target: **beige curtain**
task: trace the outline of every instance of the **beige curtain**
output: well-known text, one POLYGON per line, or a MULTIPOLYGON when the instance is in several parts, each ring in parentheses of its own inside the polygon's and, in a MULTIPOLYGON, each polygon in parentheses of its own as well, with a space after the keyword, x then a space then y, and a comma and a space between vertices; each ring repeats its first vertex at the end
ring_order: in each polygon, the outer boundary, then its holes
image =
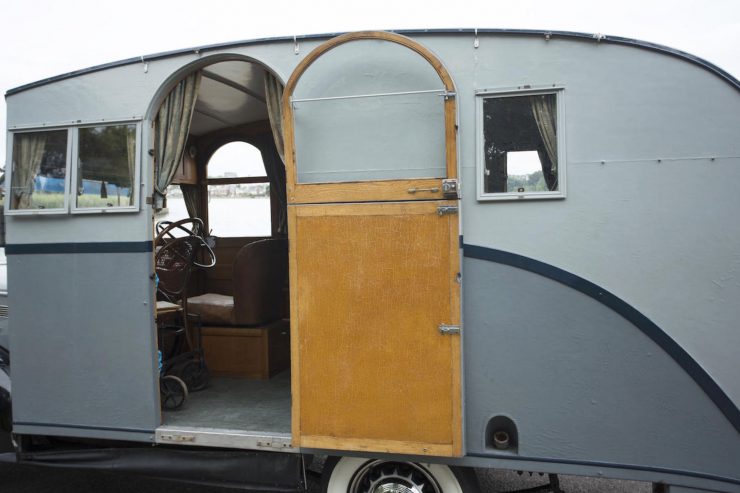
POLYGON ((162 197, 166 196, 166 190, 171 182, 182 159, 197 98, 201 77, 201 72, 195 72, 182 79, 172 90, 166 98, 159 110, 156 119, 155 142, 155 193, 162 197))
POLYGON ((284 87, 280 82, 272 73, 265 72, 265 85, 266 103, 275 146, 282 161, 285 162, 284 155, 284 141, 282 123, 282 100, 284 87))
POLYGON ((557 190, 558 185, 557 180, 558 159, 557 154, 556 113, 556 96, 551 94, 549 95, 537 95, 530 98, 531 102, 532 112, 542 139, 544 149, 537 150, 546 156, 540 156, 543 169, 543 174, 549 190, 557 190))
POLYGON ((36 175, 39 173, 46 146, 47 135, 43 132, 34 133, 16 134, 14 140, 12 182, 11 209, 26 209, 31 207, 31 199, 34 191, 36 175))
POLYGON ((270 181, 271 190, 273 190, 278 201, 277 206, 278 223, 276 229, 278 233, 287 234, 287 209, 284 143, 282 120, 282 102, 284 86, 273 74, 266 72, 265 77, 265 86, 266 102, 272 133, 273 143, 266 143, 260 147, 267 174, 270 181))
POLYGON ((133 205, 134 201, 135 185, 135 167, 136 157, 135 153, 136 149, 136 126, 128 126, 126 136, 127 160, 130 183, 129 196, 129 205, 133 205))

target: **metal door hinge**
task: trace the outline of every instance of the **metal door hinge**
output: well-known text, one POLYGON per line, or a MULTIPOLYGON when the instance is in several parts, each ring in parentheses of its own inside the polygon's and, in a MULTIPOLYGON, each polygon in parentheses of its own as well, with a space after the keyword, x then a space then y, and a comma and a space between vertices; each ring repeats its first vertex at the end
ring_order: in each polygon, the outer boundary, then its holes
POLYGON ((453 325, 441 324, 439 326, 439 330, 441 334, 446 335, 460 334, 461 332, 461 326, 457 325, 453 325))
POLYGON ((446 215, 457 214, 458 210, 458 206, 441 206, 437 207, 437 214, 440 216, 446 215))
POLYGON ((160 437, 163 442, 168 442, 189 443, 194 443, 196 440, 194 435, 176 434, 162 434, 160 437))
POLYGON ((442 189, 444 198, 449 199, 455 199, 459 198, 459 184, 457 179, 444 179, 442 182, 442 189))

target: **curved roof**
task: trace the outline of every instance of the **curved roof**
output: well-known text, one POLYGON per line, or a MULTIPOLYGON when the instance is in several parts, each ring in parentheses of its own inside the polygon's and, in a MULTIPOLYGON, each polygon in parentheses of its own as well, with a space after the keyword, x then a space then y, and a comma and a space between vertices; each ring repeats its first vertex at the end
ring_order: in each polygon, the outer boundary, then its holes
MULTIPOLYGON (((396 33, 405 35, 442 34, 490 34, 520 36, 538 36, 550 39, 559 38, 581 40, 602 43, 624 45, 644 49, 679 58, 699 66, 724 80, 740 92, 740 81, 723 69, 701 58, 682 51, 654 43, 628 38, 598 34, 583 33, 563 31, 555 31, 520 29, 482 29, 462 28, 460 29, 435 29, 389 30, 396 33)), ((345 33, 327 33, 289 37, 274 37, 215 44, 170 51, 121 60, 91 67, 44 79, 8 90, 6 96, 16 94, 30 89, 77 76, 126 65, 146 62, 193 53, 202 53, 265 43, 319 39, 326 39, 345 33)))

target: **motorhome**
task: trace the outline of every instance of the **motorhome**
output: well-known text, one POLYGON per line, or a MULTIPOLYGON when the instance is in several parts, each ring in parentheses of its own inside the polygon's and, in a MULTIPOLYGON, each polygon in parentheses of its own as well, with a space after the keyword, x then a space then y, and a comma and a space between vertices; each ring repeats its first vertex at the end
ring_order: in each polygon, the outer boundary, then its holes
POLYGON ((406 492, 469 493, 477 490, 472 468, 496 468, 652 481, 666 492, 740 492, 740 193, 740 81, 698 57, 662 46, 620 37, 560 32, 472 29, 358 32, 236 42, 132 58, 39 81, 7 91, 7 166, 5 207, 13 430, 18 462, 76 467, 109 467, 194 481, 288 490, 302 489, 309 457, 327 455, 323 487, 332 493, 406 492), (219 149, 236 141, 253 147, 264 169, 219 177, 208 164, 219 149), (244 225, 259 216, 264 227, 225 237, 214 224, 244 225), (240 195, 253 206, 237 211, 215 205, 240 195), (182 216, 160 221, 177 200, 183 201, 182 216))

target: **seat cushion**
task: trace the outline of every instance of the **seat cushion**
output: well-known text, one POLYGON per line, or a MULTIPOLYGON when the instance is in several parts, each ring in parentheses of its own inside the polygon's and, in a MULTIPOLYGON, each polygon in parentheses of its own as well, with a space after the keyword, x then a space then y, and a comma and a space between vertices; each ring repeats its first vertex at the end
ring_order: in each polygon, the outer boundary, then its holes
POLYGON ((233 325, 234 297, 213 293, 207 293, 202 295, 188 298, 188 312, 191 314, 199 314, 201 321, 204 325, 233 325))

